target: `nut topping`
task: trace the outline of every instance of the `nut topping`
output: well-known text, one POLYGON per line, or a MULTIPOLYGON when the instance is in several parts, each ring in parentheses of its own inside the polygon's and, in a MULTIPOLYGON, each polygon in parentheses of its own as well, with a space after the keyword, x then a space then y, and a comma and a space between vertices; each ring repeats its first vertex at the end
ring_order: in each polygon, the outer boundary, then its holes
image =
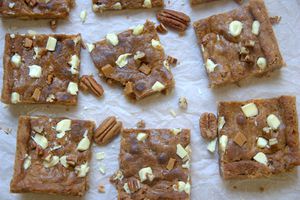
POLYGON ((104 145, 108 143, 116 136, 121 132, 122 128, 122 123, 116 120, 116 117, 110 117, 108 118, 102 122, 102 124, 95 130, 94 139, 96 143, 100 145, 104 145))
POLYGON ((204 139, 212 140, 212 139, 216 138, 217 134, 217 129, 218 125, 217 124, 217 120, 216 116, 212 113, 203 113, 200 118, 199 124, 200 126, 201 134, 204 139))
POLYGON ((166 167, 169 171, 173 169, 176 162, 176 159, 172 158, 170 158, 168 162, 168 165, 166 167))
POLYGON ((164 34, 168 32, 167 28, 165 27, 163 23, 161 23, 157 26, 156 27, 157 32, 164 34))
POLYGON ((190 17, 185 14, 181 12, 176 11, 172 10, 164 9, 157 13, 157 19, 166 26, 168 26, 178 31, 185 31, 188 27, 190 23, 190 17))
POLYGON ((92 92, 95 96, 100 97, 104 94, 104 91, 102 86, 94 79, 92 75, 91 76, 85 75, 80 78, 80 88, 84 91, 88 91, 92 92))

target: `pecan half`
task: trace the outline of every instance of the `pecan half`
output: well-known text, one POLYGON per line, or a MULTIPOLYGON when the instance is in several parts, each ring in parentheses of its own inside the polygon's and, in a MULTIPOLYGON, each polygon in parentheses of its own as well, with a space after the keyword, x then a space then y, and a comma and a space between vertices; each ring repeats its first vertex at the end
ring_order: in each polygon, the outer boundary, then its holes
POLYGON ((281 21, 281 16, 271 16, 273 17, 269 17, 269 19, 272 25, 277 24, 281 21))
POLYGON ((94 76, 92 76, 85 75, 80 78, 80 88, 84 91, 88 91, 92 92, 95 96, 100 97, 103 95, 104 91, 101 85, 98 83, 96 81, 93 77, 94 76))
POLYGON ((191 21, 189 16, 181 12, 176 11, 167 9, 163 9, 157 13, 157 19, 166 26, 167 26, 179 31, 185 31, 188 27, 191 21))
POLYGON ((199 124, 200 126, 201 134, 204 139, 208 139, 211 140, 215 138, 216 138, 217 134, 217 120, 216 116, 212 113, 203 113, 200 118, 199 124))
POLYGON ((138 180, 134 178, 130 179, 129 178, 128 184, 129 190, 133 193, 134 193, 140 189, 141 187, 139 180, 138 180))
POLYGON ((103 121, 101 125, 95 130, 94 139, 95 142, 100 145, 104 145, 108 143, 121 132, 122 128, 122 123, 116 120, 116 117, 108 117, 107 119, 103 121))
POLYGON ((67 164, 73 167, 76 166, 77 160, 78 159, 77 156, 70 154, 72 155, 68 155, 66 159, 67 160, 67 164))

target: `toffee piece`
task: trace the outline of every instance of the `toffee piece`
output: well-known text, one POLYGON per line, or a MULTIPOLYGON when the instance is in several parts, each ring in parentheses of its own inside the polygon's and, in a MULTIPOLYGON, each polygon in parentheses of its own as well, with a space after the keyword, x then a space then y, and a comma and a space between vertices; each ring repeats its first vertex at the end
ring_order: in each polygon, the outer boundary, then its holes
POLYGON ((155 93, 167 93, 172 90, 174 83, 172 74, 168 63, 165 59, 165 55, 163 47, 160 42, 158 35, 152 22, 147 21, 144 25, 139 25, 127 31, 117 34, 113 33, 107 34, 106 39, 96 43, 87 45, 94 63, 96 67, 99 71, 101 76, 109 82, 119 83, 124 86, 124 91, 125 95, 133 99, 139 100, 155 93))
POLYGON ((88 190, 88 181, 89 161, 91 157, 91 146, 93 134, 93 130, 95 125, 93 121, 73 120, 65 118, 50 118, 42 116, 33 117, 27 116, 21 116, 19 119, 16 154, 14 172, 10 187, 11 192, 16 193, 29 193, 27 192, 68 195, 81 196, 88 190))
POLYGON ((77 98, 79 77, 80 63, 81 37, 80 35, 30 35, 6 34, 5 41, 5 49, 3 61, 4 71, 3 81, 2 100, 4 103, 11 104, 52 104, 75 105, 77 104, 77 98))
POLYGON ((118 191, 118 199, 130 199, 134 200, 143 199, 175 199, 186 200, 190 199, 191 182, 189 169, 190 167, 190 155, 191 151, 190 146, 190 130, 184 129, 175 129, 171 130, 165 129, 125 129, 122 134, 121 145, 119 160, 120 169, 115 175, 111 177, 111 181, 115 184, 118 191))
POLYGON ((219 103, 218 114, 219 123, 218 128, 220 167, 221 173, 224 179, 243 178, 249 178, 266 177, 275 174, 288 171, 296 166, 300 165, 299 136, 298 129, 298 123, 296 107, 296 101, 295 97, 289 96, 281 96, 281 97, 269 99, 256 99, 243 102, 223 102, 219 103))
POLYGON ((210 82, 211 87, 221 86, 230 83, 234 83, 252 76, 264 76, 271 72, 284 66, 285 64, 282 57, 270 22, 268 13, 263 0, 250 0, 249 3, 230 12, 211 16, 206 19, 200 20, 194 23, 194 27, 198 42, 201 47, 202 54, 206 69, 210 82))

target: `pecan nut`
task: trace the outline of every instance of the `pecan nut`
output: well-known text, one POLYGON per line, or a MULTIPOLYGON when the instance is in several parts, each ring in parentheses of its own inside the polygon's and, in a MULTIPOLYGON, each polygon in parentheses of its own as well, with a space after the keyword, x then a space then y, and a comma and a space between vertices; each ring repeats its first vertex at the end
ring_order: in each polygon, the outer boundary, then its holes
POLYGON ((203 113, 200 118, 200 119, 199 123, 202 137, 206 139, 211 140, 215 138, 216 138, 217 134, 217 120, 216 116, 212 113, 203 113))
POLYGON ((95 142, 100 145, 104 145, 108 143, 121 132, 122 128, 122 123, 116 120, 116 117, 108 117, 107 119, 103 121, 101 125, 95 130, 94 139, 95 142))
POLYGON ((80 78, 80 88, 84 91, 88 91, 92 92, 95 96, 100 97, 104 94, 104 91, 102 86, 98 83, 97 82, 92 76, 85 75, 80 78))
POLYGON ((163 9, 157 13, 157 19, 166 26, 167 26, 179 31, 185 31, 188 27, 191 21, 189 16, 181 12, 176 11, 167 9, 163 9))

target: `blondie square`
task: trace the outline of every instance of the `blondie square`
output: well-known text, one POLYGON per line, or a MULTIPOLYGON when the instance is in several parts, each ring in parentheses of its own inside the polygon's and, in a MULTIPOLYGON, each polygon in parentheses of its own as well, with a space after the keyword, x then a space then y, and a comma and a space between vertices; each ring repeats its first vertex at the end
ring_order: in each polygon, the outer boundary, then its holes
POLYGON ((52 119, 44 116, 33 117, 27 116, 21 116, 19 119, 16 154, 15 162, 14 173, 10 188, 12 193, 25 193, 29 192, 81 196, 85 193, 88 188, 88 181, 87 177, 89 169, 89 162, 91 155, 91 143, 93 135, 94 122, 79 120, 72 120, 64 118, 56 118, 52 119))
POLYGON ((291 170, 295 166, 300 165, 299 137, 298 128, 298 123, 296 107, 296 101, 295 97, 289 96, 281 96, 281 97, 269 99, 258 99, 241 102, 223 102, 219 103, 218 112, 218 119, 219 123, 218 127, 220 166, 220 171, 224 179, 241 178, 252 178, 268 176, 291 170))
POLYGON ((134 200, 147 199, 171 199, 186 200, 190 199, 191 180, 190 175, 190 155, 191 151, 190 146, 190 130, 184 129, 175 129, 171 130, 165 129, 125 129, 122 134, 120 155, 119 156, 119 161, 120 169, 115 175, 111 177, 111 181, 115 184, 118 191, 118 199, 121 200, 130 199, 134 200))
POLYGON ((249 3, 230 12, 216 15, 214 15, 206 19, 200 20, 194 23, 195 32, 198 39, 198 42, 201 47, 202 54, 206 69, 210 82, 210 87, 215 87, 224 85, 228 83, 236 83, 241 80, 253 76, 263 76, 271 72, 284 66, 285 64, 281 55, 272 27, 266 7, 263 0, 250 0, 249 3))
POLYGON ((135 100, 139 100, 155 93, 167 93, 172 90, 174 84, 173 77, 168 62, 165 58, 165 54, 154 25, 152 22, 147 21, 144 25, 140 25, 119 34, 111 33, 106 35, 106 39, 96 43, 87 45, 94 63, 100 74, 104 78, 110 83, 117 83, 125 87, 124 91, 125 95, 135 100))
POLYGON ((52 104, 75 105, 77 104, 77 98, 79 77, 80 63, 81 37, 80 35, 32 35, 10 34, 6 34, 5 41, 5 50, 3 59, 4 73, 3 77, 2 102, 9 104, 52 104))

